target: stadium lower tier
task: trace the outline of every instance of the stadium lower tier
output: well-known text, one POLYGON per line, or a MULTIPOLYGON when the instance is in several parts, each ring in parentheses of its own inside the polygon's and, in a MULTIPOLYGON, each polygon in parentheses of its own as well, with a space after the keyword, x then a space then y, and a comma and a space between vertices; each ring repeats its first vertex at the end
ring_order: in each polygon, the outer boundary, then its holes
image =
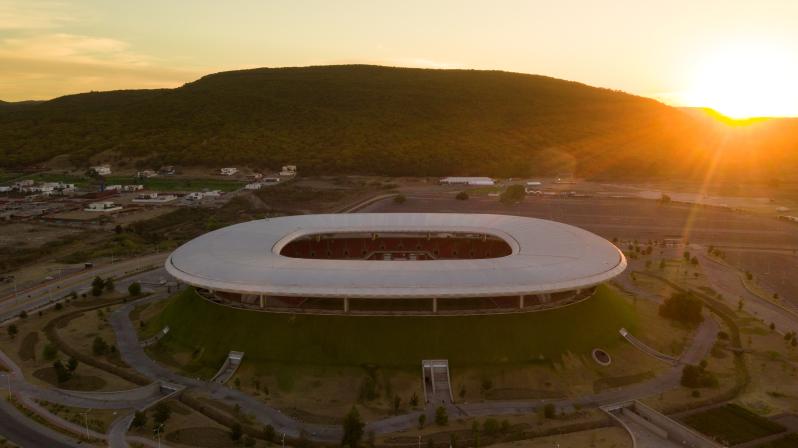
POLYGON ((264 312, 324 314, 375 315, 453 315, 498 314, 533 312, 557 308, 577 303, 590 297, 596 292, 596 286, 585 289, 545 294, 517 296, 485 297, 395 299, 292 297, 264 296, 233 293, 198 288, 197 292, 203 297, 214 302, 238 308, 264 312))

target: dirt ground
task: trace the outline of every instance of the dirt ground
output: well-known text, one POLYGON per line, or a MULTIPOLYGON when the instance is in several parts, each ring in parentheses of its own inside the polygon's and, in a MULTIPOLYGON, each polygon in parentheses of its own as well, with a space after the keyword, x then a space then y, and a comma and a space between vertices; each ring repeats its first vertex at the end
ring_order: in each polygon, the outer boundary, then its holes
MULTIPOLYGON (((47 360, 43 354, 44 348, 48 342, 43 330, 44 326, 50 321, 75 309, 71 306, 66 306, 60 311, 53 309, 43 311, 41 316, 36 313, 32 314, 27 318, 16 321, 19 334, 12 339, 5 330, 0 335, 0 348, 19 365, 28 381, 39 384, 52 386, 54 377, 50 372, 54 359, 47 360)), ((116 376, 80 362, 75 374, 76 378, 59 386, 66 388, 75 387, 82 390, 97 390, 104 391, 129 389, 136 387, 136 385, 116 376)), ((96 331, 98 325, 95 321, 94 327, 89 323, 85 329, 90 332, 96 331)), ((59 352, 55 358, 67 362, 67 356, 59 352)), ((96 316, 96 312, 87 313, 96 316)), ((76 336, 77 340, 85 337, 76 336)), ((63 333, 64 329, 58 329, 63 333)))
POLYGON ((21 248, 33 248, 40 247, 50 241, 56 240, 67 236, 79 234, 82 230, 78 229, 26 222, 14 222, 10 223, 0 224, 0 248, 8 247, 21 248))
POLYGON ((549 436, 513 442, 501 443, 491 446, 495 448, 548 448, 552 447, 569 448, 632 448, 632 442, 629 436, 624 430, 619 427, 608 427, 553 436, 549 436))

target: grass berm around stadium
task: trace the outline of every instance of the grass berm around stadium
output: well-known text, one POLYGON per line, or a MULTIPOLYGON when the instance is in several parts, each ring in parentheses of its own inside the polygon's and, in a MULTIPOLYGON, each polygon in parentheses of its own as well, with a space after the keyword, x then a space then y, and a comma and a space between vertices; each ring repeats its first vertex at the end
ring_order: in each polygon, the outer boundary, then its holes
POLYGON ((190 352, 195 358, 183 370, 196 372, 216 370, 230 350, 243 351, 248 362, 357 366, 368 364, 401 368, 417 367, 422 359, 448 359, 452 365, 471 366, 494 364, 557 362, 564 353, 587 354, 595 347, 609 348, 622 341, 617 331, 622 327, 635 331, 636 317, 632 304, 617 290, 608 286, 600 286, 592 298, 565 308, 531 313, 502 315, 426 317, 410 316, 372 317, 360 316, 281 314, 243 310, 216 304, 202 298, 192 289, 185 290, 172 297, 158 316, 147 323, 146 333, 152 333, 168 325, 170 330, 157 349, 171 354, 190 352))

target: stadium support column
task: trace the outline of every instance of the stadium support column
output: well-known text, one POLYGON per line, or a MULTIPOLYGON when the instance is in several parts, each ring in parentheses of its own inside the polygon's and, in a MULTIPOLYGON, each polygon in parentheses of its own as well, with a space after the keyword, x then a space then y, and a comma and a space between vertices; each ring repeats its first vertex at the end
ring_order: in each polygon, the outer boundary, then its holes
POLYGON ((343 300, 343 304, 344 312, 347 313, 349 312, 349 302, 348 297, 345 297, 343 300))
POLYGON ((525 304, 524 295, 520 295, 519 298, 519 309, 523 309, 525 306, 525 304))
POLYGON ((433 298, 432 301, 432 311, 433 313, 437 313, 438 309, 437 304, 437 298, 433 298))
POLYGON ((259 295, 259 305, 262 310, 264 307, 264 297, 261 293, 261 295, 259 295))

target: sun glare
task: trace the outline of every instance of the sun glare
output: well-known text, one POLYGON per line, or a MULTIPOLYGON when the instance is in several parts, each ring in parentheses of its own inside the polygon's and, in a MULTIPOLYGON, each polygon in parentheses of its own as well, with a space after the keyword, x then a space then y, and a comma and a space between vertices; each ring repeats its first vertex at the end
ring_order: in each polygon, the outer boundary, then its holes
POLYGON ((798 116, 798 64, 794 55, 771 46, 735 45, 726 47, 702 59, 695 70, 686 101, 691 106, 712 108, 723 114, 733 118, 792 116, 798 116))

